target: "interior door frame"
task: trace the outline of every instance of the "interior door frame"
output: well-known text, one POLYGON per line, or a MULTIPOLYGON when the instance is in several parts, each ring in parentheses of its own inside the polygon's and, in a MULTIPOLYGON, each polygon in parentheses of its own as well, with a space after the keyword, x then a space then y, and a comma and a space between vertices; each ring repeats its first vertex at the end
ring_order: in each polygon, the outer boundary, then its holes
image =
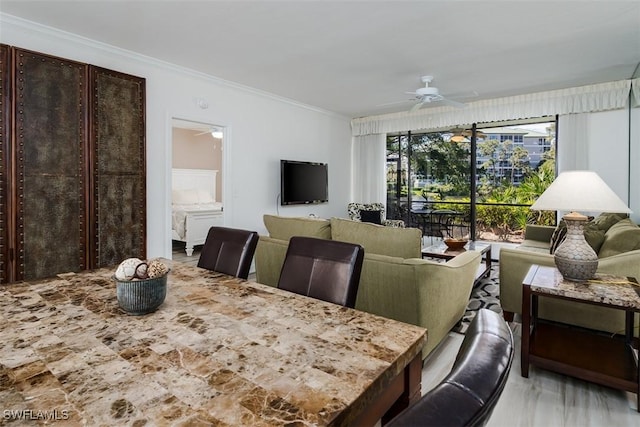
POLYGON ((167 213, 164 230, 166 232, 164 241, 166 246, 164 250, 166 258, 171 258, 172 251, 171 216, 171 202, 172 198, 171 191, 172 187, 173 149, 173 120, 179 120, 191 122, 196 125, 216 127, 222 129, 224 136, 220 141, 222 145, 221 149, 222 153, 221 166, 218 175, 222 181, 222 190, 221 201, 223 204, 223 224, 227 225, 231 216, 232 208, 232 199, 230 196, 230 185, 228 177, 230 176, 230 153, 231 127, 227 124, 222 123, 221 121, 200 115, 176 113, 168 113, 166 123, 166 155, 167 163, 165 177, 165 208, 167 213))

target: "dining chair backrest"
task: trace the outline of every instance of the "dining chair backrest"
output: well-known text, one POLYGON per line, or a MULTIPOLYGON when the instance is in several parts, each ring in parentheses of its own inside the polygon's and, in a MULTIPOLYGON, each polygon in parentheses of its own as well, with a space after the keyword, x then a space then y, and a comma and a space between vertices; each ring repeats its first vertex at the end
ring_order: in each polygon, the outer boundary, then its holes
POLYGON ((451 371, 443 381, 423 396, 413 405, 406 409, 388 423, 388 427, 417 426, 484 426, 488 421, 506 384, 513 360, 514 352, 513 336, 509 327, 499 314, 487 309, 480 309, 470 324, 451 371))
POLYGON ((257 232, 246 230, 215 226, 210 228, 198 262, 198 266, 207 269, 235 276, 243 279, 247 279, 259 237, 257 232))
POLYGON ((308 237, 294 236, 290 240, 278 284, 278 288, 348 307, 353 308, 355 304, 364 255, 364 248, 360 245, 337 241, 308 237))

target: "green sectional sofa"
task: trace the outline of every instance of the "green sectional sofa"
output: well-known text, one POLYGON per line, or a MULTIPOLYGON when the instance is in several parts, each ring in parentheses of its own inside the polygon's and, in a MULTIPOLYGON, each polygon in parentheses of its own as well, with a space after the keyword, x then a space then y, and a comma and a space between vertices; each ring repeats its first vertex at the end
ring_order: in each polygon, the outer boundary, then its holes
POLYGON ((395 228, 337 218, 327 219, 298 218, 264 215, 264 223, 270 236, 260 236, 255 256, 256 280, 266 285, 277 286, 278 280, 290 237, 299 235, 357 243, 364 247, 365 255, 355 309, 427 328, 428 338, 422 352, 423 359, 433 350, 463 316, 469 299, 475 275, 480 263, 480 254, 476 252, 466 252, 445 263, 421 259, 422 232, 414 228, 395 228))
MULTIPOLYGON (((600 215, 585 226, 585 238, 599 256, 598 272, 634 277, 640 281, 640 228, 624 214, 607 214, 600 215)), ((525 232, 525 240, 516 248, 501 248, 499 266, 500 284, 500 302, 507 320, 511 320, 514 313, 521 314, 522 298, 522 282, 531 265, 555 266, 553 256, 550 252, 550 247, 556 243, 554 239, 558 232, 557 227, 528 225, 525 232)), ((539 316, 542 318, 602 331, 622 333, 625 327, 623 311, 555 299, 539 298, 539 316)))

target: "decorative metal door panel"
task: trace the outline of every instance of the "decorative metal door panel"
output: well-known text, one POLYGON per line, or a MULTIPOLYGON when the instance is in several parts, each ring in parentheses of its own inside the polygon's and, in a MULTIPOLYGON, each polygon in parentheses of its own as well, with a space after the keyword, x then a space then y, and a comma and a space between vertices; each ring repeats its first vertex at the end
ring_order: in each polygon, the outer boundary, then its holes
POLYGON ((0 44, 0 283, 49 277, 61 273, 116 264, 125 258, 133 256, 144 258, 146 253, 145 90, 145 79, 48 55, 0 44))
POLYGON ((8 156, 10 140, 10 88, 9 84, 10 80, 10 48, 6 45, 0 44, 0 284, 8 282, 9 272, 9 245, 8 200, 8 156))
POLYGON ((96 206, 95 234, 98 238, 95 257, 96 267, 114 265, 129 257, 146 258, 146 180, 145 157, 145 80, 140 78, 92 66, 93 101, 93 145, 95 153, 94 166, 95 170, 94 199, 96 206))
POLYGON ((85 180, 87 175, 86 160, 86 119, 87 65, 28 51, 16 49, 14 63, 16 92, 15 107, 14 152, 16 168, 13 172, 15 201, 17 262, 16 280, 24 279, 29 280, 52 276, 58 273, 86 269, 86 229, 85 180))

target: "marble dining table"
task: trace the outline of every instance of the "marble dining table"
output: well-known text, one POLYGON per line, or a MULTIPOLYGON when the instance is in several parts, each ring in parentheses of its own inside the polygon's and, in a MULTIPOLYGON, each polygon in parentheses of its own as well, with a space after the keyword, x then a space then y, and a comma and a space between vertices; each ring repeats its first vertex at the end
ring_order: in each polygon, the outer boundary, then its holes
POLYGON ((0 413, 4 422, 59 425, 204 426, 270 426, 274 425, 337 426, 371 425, 389 418, 420 397, 421 349, 428 335, 425 329, 178 262, 163 260, 171 267, 166 299, 156 312, 140 316, 127 315, 118 305, 112 268, 57 275, 49 279, 0 285, 0 413))

